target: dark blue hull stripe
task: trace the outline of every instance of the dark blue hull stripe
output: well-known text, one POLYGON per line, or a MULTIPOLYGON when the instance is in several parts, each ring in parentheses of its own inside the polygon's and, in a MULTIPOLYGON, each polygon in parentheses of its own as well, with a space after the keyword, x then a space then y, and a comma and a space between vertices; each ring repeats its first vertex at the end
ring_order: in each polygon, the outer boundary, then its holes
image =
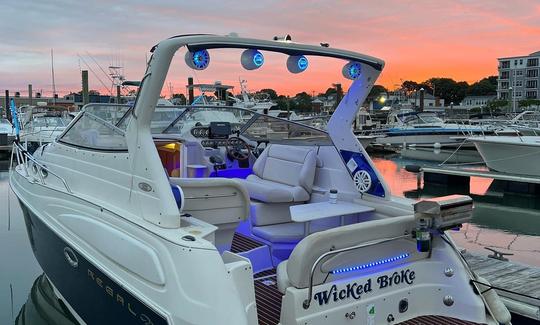
POLYGON ((85 322, 90 325, 97 324, 144 324, 163 325, 168 323, 165 317, 150 308, 102 272, 66 243, 45 224, 21 202, 29 239, 35 256, 47 276, 70 305, 85 322))

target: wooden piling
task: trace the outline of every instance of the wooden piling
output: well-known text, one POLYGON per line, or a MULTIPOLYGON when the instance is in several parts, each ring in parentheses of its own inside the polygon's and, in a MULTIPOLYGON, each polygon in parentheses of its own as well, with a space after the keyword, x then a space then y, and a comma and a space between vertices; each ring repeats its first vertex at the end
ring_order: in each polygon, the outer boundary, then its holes
POLYGON ((81 74, 82 80, 82 94, 83 106, 89 103, 89 93, 88 74, 88 70, 82 70, 81 74))
POLYGON ((12 120, 11 116, 10 101, 9 94, 9 90, 5 90, 5 103, 4 108, 5 106, 5 112, 6 118, 10 121, 12 120))
POLYGON ((121 87, 122 86, 118 85, 116 87, 116 104, 121 104, 121 87))
POLYGON ((28 97, 29 99, 28 103, 29 105, 33 105, 33 97, 32 84, 28 84, 28 97))
POLYGON ((194 91, 192 85, 193 87, 193 79, 194 78, 190 77, 188 79, 188 105, 190 105, 193 103, 194 99, 194 91))

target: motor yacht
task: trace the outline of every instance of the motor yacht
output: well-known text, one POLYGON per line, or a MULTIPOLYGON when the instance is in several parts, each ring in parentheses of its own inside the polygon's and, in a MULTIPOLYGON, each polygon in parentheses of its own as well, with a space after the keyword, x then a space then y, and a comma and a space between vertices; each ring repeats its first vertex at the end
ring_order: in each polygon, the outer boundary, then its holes
POLYGON ((45 113, 33 113, 23 125, 22 123, 21 134, 21 140, 26 144, 29 151, 33 151, 38 147, 44 144, 52 142, 53 140, 63 132, 71 119, 70 115, 59 112, 47 112, 45 113))
POLYGON ((540 160, 540 136, 487 136, 483 137, 472 137, 467 140, 474 144, 488 168, 495 171, 512 174, 525 175, 536 177, 540 177, 540 167, 538 163, 540 160))
POLYGON ((446 123, 434 113, 430 112, 418 112, 411 109, 403 109, 389 113, 386 128, 373 131, 372 133, 385 135, 374 142, 380 145, 384 145, 390 147, 400 147, 405 146, 438 148, 447 147, 463 147, 465 138, 476 135, 489 135, 494 134, 494 129, 488 125, 474 125, 455 123, 446 123))
POLYGON ((86 106, 59 136, 30 155, 20 143, 15 143, 10 183, 21 204, 32 249, 54 292, 81 324, 420 324, 510 324, 510 315, 490 285, 472 272, 446 231, 471 220, 472 200, 465 196, 444 197, 415 202, 392 195, 386 183, 350 127, 357 112, 385 65, 383 60, 351 51, 298 43, 212 35, 185 35, 168 38, 154 46, 134 106, 86 106), (308 58, 314 56, 343 61, 342 76, 353 81, 329 121, 325 131, 295 122, 253 112, 237 121, 220 119, 223 115, 202 114, 187 123, 190 113, 207 112, 199 106, 180 107, 158 116, 156 105, 174 54, 179 51, 191 69, 204 70, 214 49, 241 50, 241 66, 252 71, 264 64, 263 52, 275 52, 284 56, 292 78, 308 68, 308 58), (200 124, 190 122, 209 117, 218 119, 200 124))

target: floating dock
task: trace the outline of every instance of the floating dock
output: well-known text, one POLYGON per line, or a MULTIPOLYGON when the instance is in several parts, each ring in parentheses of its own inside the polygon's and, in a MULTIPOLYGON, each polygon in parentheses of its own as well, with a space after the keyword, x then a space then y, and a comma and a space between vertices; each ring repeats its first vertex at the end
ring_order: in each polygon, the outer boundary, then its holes
POLYGON ((426 167, 415 165, 408 165, 404 168, 409 172, 417 174, 417 186, 420 190, 423 178, 424 183, 444 185, 461 186, 469 186, 471 177, 489 178, 498 181, 506 182, 505 191, 519 193, 540 194, 540 177, 503 173, 493 171, 489 171, 477 169, 449 167, 426 167))
POLYGON ((477 275, 482 277, 489 281, 492 286, 501 289, 496 291, 510 312, 532 319, 540 321, 540 268, 498 259, 466 252, 463 255, 472 269, 477 275))

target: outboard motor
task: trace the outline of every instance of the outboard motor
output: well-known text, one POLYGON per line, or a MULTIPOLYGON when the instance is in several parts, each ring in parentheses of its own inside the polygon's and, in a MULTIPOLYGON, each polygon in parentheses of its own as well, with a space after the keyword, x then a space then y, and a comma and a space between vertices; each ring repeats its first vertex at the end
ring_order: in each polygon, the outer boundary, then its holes
POLYGON ((433 231, 441 232, 452 228, 461 227, 462 224, 470 221, 472 217, 473 202, 471 197, 462 195, 449 195, 420 201, 414 204, 414 210, 416 222, 415 236, 417 241, 417 249, 421 252, 427 252, 431 250, 431 240, 433 231))

